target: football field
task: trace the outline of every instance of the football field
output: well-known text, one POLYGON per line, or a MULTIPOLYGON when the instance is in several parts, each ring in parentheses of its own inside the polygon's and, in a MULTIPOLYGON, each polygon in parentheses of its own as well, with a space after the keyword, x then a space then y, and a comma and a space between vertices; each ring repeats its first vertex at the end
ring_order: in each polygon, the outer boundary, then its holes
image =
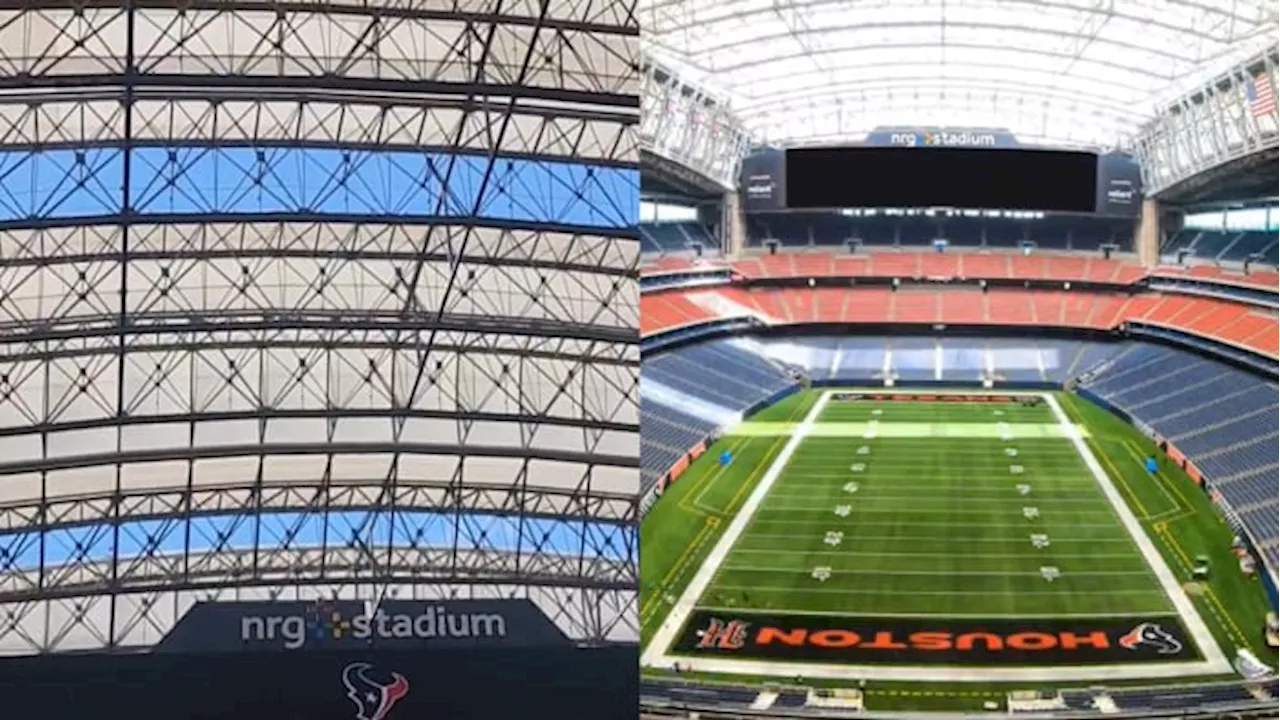
POLYGON ((955 680, 1096 679, 1111 677, 1168 677, 1221 671, 1229 667, 1197 612, 1084 442, 1084 429, 1070 423, 1051 395, 963 394, 828 390, 800 422, 746 422, 731 432, 738 437, 779 437, 787 442, 671 610, 646 652, 646 664, 684 662, 696 670, 819 677, 917 679, 944 674, 955 680))

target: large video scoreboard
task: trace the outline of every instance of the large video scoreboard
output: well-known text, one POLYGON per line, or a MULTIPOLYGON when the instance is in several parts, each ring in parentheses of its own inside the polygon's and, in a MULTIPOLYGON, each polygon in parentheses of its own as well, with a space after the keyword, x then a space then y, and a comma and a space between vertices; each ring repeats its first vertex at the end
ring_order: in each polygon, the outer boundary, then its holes
POLYGON ((1090 152, 1024 146, 1009 131, 994 129, 884 128, 871 132, 863 142, 855 145, 783 149, 761 148, 743 160, 740 183, 744 210, 754 212, 872 207, 946 207, 1032 210, 1123 216, 1138 216, 1141 207, 1142 189, 1139 165, 1132 156, 1119 152, 1090 152))

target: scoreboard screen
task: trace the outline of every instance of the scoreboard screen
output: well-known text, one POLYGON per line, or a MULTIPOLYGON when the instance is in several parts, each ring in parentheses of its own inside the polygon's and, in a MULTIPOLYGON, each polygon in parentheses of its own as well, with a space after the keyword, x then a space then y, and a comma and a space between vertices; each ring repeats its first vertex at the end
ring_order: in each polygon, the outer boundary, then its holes
POLYGON ((1141 208, 1142 190, 1139 165, 1129 154, 1023 147, 1006 131, 890 129, 871 133, 863 144, 838 147, 761 148, 743 160, 740 184, 744 209, 748 212, 774 212, 790 209, 953 207, 957 208, 1026 210, 1136 217, 1141 208))
POLYGON ((842 148, 802 148, 786 150, 787 204, 789 208, 806 209, 867 207, 922 207, 997 208, 1078 213, 1095 212, 1097 155, 1084 152, 981 148, 846 147, 842 148))

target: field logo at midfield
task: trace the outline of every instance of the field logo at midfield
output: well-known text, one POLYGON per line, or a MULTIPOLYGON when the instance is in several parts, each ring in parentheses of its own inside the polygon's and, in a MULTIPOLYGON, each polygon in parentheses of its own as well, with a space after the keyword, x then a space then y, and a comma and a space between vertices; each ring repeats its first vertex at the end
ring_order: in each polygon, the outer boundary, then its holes
POLYGON ((715 648, 725 650, 739 650, 745 647, 750 623, 735 619, 725 622, 718 618, 713 617, 708 620, 706 627, 698 632, 699 639, 697 644, 697 648, 704 649, 715 648))
POLYGON ((1118 640, 1118 644, 1125 649, 1134 650, 1140 647, 1152 647, 1160 654, 1168 655, 1180 653, 1183 647, 1182 643, 1159 625, 1151 622, 1146 622, 1138 625, 1118 640))

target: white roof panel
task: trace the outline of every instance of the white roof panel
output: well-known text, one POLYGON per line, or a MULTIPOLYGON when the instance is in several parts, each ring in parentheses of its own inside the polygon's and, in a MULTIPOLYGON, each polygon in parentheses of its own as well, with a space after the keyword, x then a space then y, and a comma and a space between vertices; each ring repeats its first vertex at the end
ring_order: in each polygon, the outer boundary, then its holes
POLYGON ((1112 145, 1156 114, 1158 106, 1277 41, 1277 6, 1265 1, 1212 2, 1057 0, 657 0, 640 5, 647 51, 692 81, 728 97, 731 108, 750 130, 767 140, 781 142, 850 139, 879 126, 912 126, 1008 128, 1025 144, 1112 145))

